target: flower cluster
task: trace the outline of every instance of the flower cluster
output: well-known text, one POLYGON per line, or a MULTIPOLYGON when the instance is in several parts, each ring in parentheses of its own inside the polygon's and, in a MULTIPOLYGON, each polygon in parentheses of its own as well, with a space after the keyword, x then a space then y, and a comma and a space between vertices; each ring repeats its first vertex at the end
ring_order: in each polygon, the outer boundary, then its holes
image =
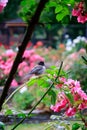
POLYGON ((8 0, 0 0, 0 12, 2 12, 2 11, 7 4, 8 0))
POLYGON ((85 3, 86 2, 83 1, 79 2, 79 3, 75 5, 74 9, 72 11, 72 16, 76 16, 77 17, 77 21, 83 23, 85 23, 87 20, 87 13, 85 7, 85 3))
POLYGON ((87 108, 87 96, 85 92, 81 89, 80 83, 81 82, 70 79, 60 78, 59 81, 60 81, 59 85, 56 86, 57 89, 61 89, 61 90, 58 94, 58 98, 56 104, 53 106, 52 104, 51 109, 55 112, 60 112, 61 110, 65 110, 65 114, 68 116, 72 116, 76 114, 76 112, 84 109, 87 108), (71 100, 67 95, 67 93, 70 97, 71 95, 72 101, 71 100))
MULTIPOLYGON (((19 85, 17 84, 21 82, 17 79, 19 79, 32 69, 32 68, 36 63, 37 62, 45 60, 40 56, 37 54, 36 54, 34 50, 26 50, 24 53, 23 57, 25 57, 25 60, 21 63, 20 64, 18 68, 18 70, 16 74, 15 78, 12 82, 11 86, 14 86, 15 87, 19 85)), ((0 56, 0 80, 5 79, 8 77, 10 71, 13 64, 14 59, 16 55, 16 52, 11 49, 7 50, 6 50, 4 54, 3 52, 0 56)))

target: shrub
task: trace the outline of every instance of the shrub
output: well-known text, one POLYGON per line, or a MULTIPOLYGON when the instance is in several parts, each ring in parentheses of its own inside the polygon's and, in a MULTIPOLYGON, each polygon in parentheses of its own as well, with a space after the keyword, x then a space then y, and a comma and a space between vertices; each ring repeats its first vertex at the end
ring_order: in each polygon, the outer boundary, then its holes
POLYGON ((16 106, 18 108, 24 110, 30 108, 31 108, 33 102, 35 98, 34 98, 32 94, 31 94, 27 91, 25 91, 22 93, 19 92, 15 94, 13 98, 13 102, 16 106))

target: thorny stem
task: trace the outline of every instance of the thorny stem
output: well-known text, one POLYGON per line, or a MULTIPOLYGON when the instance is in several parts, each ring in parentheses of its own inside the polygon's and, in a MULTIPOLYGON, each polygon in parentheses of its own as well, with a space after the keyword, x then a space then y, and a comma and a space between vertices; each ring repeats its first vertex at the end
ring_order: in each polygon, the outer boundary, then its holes
MULTIPOLYGON (((14 129, 18 127, 16 126, 18 126, 27 118, 25 117, 29 117, 32 112, 38 105, 43 99, 51 89, 53 87, 54 83, 55 82, 53 82, 48 89, 41 98, 30 111, 27 116, 24 117, 19 123, 14 126, 11 130, 16 130, 14 129)), ((59 78, 60 74, 62 68, 63 62, 61 62, 60 68, 59 68, 57 76, 55 79, 55 81, 59 78)))

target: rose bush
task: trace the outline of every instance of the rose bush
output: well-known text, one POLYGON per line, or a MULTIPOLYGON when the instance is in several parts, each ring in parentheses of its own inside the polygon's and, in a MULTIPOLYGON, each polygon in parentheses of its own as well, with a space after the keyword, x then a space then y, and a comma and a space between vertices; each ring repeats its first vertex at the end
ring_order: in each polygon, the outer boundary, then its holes
POLYGON ((77 17, 77 21, 80 23, 85 23, 87 20, 87 13, 86 6, 84 0, 81 0, 81 2, 75 4, 75 6, 73 10, 72 11, 72 15, 77 17))
MULTIPOLYGON (((42 61, 45 59, 43 58, 37 54, 36 53, 34 50, 26 50, 24 53, 23 57, 26 59, 21 63, 20 64, 18 68, 18 72, 17 70, 15 77, 12 82, 11 85, 12 86, 16 87, 21 83, 20 81, 21 77, 22 77, 32 69, 32 68, 37 62, 42 61)), ((0 85, 3 86, 4 84, 4 82, 7 78, 10 72, 11 68, 13 64, 13 62, 17 52, 11 49, 7 49, 9 50, 5 50, 0 56, 0 85)))
POLYGON ((80 111, 86 108, 87 108, 87 96, 85 92, 81 89, 80 83, 81 82, 70 79, 65 79, 67 80, 63 79, 65 80, 60 80, 60 84, 57 85, 57 90, 59 86, 60 92, 59 94, 58 92, 57 100, 56 104, 53 106, 52 104, 51 108, 54 112, 58 112, 62 110, 65 110, 65 114, 68 116, 72 116, 76 114, 76 112, 80 111), (70 98, 67 96, 71 96, 70 98), (61 83, 61 88, 60 86, 61 83), (69 95, 70 94, 72 95, 69 95))

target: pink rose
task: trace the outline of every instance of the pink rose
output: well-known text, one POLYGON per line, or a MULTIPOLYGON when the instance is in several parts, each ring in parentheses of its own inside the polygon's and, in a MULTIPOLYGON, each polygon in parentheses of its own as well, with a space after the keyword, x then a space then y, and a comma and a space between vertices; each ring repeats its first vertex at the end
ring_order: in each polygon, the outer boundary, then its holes
POLYGON ((4 8, 7 4, 8 0, 0 0, 0 12, 2 12, 4 8))
POLYGON ((72 108, 70 106, 65 113, 67 116, 72 116, 76 114, 76 108, 72 108))
POLYGON ((84 15, 80 14, 77 19, 78 22, 81 23, 85 23, 87 20, 86 21, 87 17, 84 15))
POLYGON ((11 84, 12 87, 17 87, 18 85, 17 81, 14 79, 13 80, 11 84))
POLYGON ((79 10, 73 9, 72 11, 72 15, 75 16, 79 16, 81 14, 81 10, 79 10))
POLYGON ((53 106, 52 104, 51 108, 54 112, 58 112, 62 110, 62 109, 66 107, 67 101, 68 100, 63 99, 65 100, 62 100, 59 102, 55 104, 57 105, 53 106))
POLYGON ((73 10, 72 11, 72 16, 76 16, 77 17, 77 21, 80 23, 85 23, 87 20, 87 12, 85 8, 85 3, 86 2, 82 1, 80 2, 76 5, 75 6, 73 10))

